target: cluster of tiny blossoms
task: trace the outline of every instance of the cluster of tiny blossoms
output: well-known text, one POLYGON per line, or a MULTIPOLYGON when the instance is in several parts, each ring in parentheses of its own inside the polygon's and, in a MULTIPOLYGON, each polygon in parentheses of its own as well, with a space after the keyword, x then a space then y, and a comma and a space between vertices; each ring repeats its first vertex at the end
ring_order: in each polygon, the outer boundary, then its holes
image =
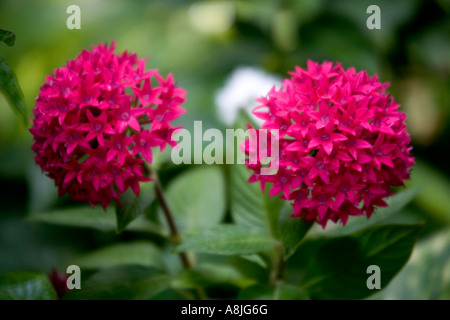
MULTIPOLYGON (((330 61, 320 64, 309 61, 306 70, 297 66, 290 79, 285 79, 280 90, 272 89, 266 97, 258 99, 259 105, 254 110, 254 114, 264 121, 262 129, 279 129, 279 155, 272 155, 272 161, 277 161, 279 169, 275 175, 260 175, 263 165, 258 157, 257 164, 246 164, 254 172, 248 181, 253 182, 259 181, 263 190, 267 182, 271 184, 270 197, 281 193, 281 197, 292 202, 294 217, 303 217, 308 221, 316 221, 324 227, 329 219, 335 222, 341 221, 345 225, 350 215, 366 215, 370 217, 376 206, 387 206, 383 198, 391 195, 390 186, 402 186, 404 179, 409 179, 409 169, 414 165, 414 158, 410 156, 410 138, 405 127, 406 115, 398 111, 399 105, 384 91, 388 85, 378 82, 377 76, 371 77, 365 72, 357 72, 352 68, 344 70, 340 64, 333 65, 330 61)), ((249 155, 248 143, 246 151, 249 155)))
POLYGON ((105 209, 113 199, 119 204, 118 196, 131 187, 134 193, 139 194, 139 182, 149 180, 144 174, 144 161, 152 162, 152 147, 159 147, 162 151, 167 144, 174 146, 175 142, 171 140, 172 133, 176 128, 169 123, 185 111, 179 105, 185 101, 185 91, 175 86, 171 73, 165 79, 158 74, 158 70, 145 71, 145 59, 139 60, 136 55, 125 52, 121 55, 114 54, 114 42, 109 48, 105 45, 101 44, 90 51, 84 50, 76 59, 69 61, 66 66, 55 70, 53 74, 48 76, 41 88, 34 112, 35 118, 31 129, 34 139, 32 148, 36 154, 35 161, 48 176, 54 180, 59 189, 59 195, 67 193, 75 200, 87 201, 91 206, 100 203, 105 209))

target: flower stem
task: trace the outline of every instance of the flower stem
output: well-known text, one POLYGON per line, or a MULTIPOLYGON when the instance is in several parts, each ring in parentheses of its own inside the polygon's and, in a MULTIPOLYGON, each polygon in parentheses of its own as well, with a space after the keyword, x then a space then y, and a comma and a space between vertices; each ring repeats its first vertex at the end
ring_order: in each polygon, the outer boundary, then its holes
MULTIPOLYGON (((157 172, 155 170, 151 170, 147 165, 144 165, 144 173, 152 179, 154 183, 155 191, 158 201, 163 211, 169 226, 172 241, 176 246, 182 242, 182 238, 180 233, 177 227, 171 211, 164 194, 157 172)), ((192 269, 193 265, 186 252, 180 252, 179 254, 182 264, 185 269, 192 269)), ((207 296, 203 288, 197 288, 195 291, 201 300, 208 300, 207 296)))
MULTIPOLYGON (((154 183, 156 195, 165 217, 168 223, 171 235, 171 238, 174 244, 177 245, 181 243, 182 239, 174 220, 173 216, 163 192, 163 190, 157 174, 154 170, 150 170, 150 176, 154 183)), ((180 252, 179 255, 184 268, 189 270, 192 266, 192 263, 186 253, 187 252, 180 252)))
POLYGON ((285 269, 284 252, 284 247, 285 246, 281 245, 280 246, 276 248, 272 262, 272 268, 269 281, 271 284, 275 284, 281 281, 283 281, 285 269))

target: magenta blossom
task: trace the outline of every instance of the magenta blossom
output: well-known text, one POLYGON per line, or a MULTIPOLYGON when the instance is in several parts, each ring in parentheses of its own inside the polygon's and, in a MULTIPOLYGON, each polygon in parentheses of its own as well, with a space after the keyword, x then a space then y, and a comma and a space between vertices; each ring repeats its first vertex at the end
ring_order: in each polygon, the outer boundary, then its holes
MULTIPOLYGON (((404 180, 409 178, 409 172, 414 163, 414 158, 410 156, 410 139, 405 126, 406 115, 398 110, 399 106, 385 90, 388 85, 379 83, 377 77, 370 77, 365 71, 357 73, 353 67, 345 71, 340 64, 333 65, 330 61, 320 64, 308 60, 307 70, 296 66, 296 71, 290 73, 291 78, 284 80, 282 88, 277 91, 274 87, 266 97, 258 99, 261 104, 254 109, 254 114, 264 121, 262 129, 279 129, 279 155, 271 160, 277 162, 279 169, 276 175, 260 175, 262 163, 247 164, 248 168, 254 171, 249 181, 254 182, 259 181, 263 190, 266 184, 271 184, 270 197, 281 193, 281 198, 290 201, 293 207, 293 217, 303 217, 308 221, 316 221, 325 228, 328 220, 345 224, 351 215, 365 215, 369 218, 377 206, 386 206, 384 199, 391 194, 391 186, 402 186, 404 180)), ((245 152, 249 154, 248 143, 245 152)))
POLYGON ((41 88, 34 112, 35 118, 31 129, 34 139, 32 148, 36 153, 35 161, 48 176, 54 180, 59 189, 59 195, 67 193, 75 200, 86 201, 93 206, 99 202, 105 209, 113 199, 119 204, 118 196, 130 187, 136 194, 140 193, 139 182, 150 180, 144 176, 144 161, 152 162, 152 147, 159 146, 162 150, 167 143, 172 146, 176 144, 171 138, 171 134, 176 128, 169 123, 185 112, 180 106, 185 100, 185 91, 175 85, 171 74, 165 79, 158 75, 158 70, 145 71, 145 60, 127 52, 120 55, 114 54, 114 42, 109 48, 102 44, 89 51, 84 50, 79 56, 47 77, 41 88))

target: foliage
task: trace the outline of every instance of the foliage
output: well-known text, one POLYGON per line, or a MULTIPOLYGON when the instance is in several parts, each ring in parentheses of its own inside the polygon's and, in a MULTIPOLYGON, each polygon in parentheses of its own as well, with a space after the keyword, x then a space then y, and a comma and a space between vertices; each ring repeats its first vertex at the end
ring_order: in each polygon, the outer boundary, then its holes
MULTIPOLYGON (((64 274, 68 265, 75 264, 81 267, 81 290, 71 290, 62 299, 197 299, 206 296, 212 299, 449 299, 448 261, 450 210, 447 202, 450 191, 448 158, 444 153, 449 137, 449 32, 448 7, 445 1, 308 1, 226 1, 219 11, 211 7, 205 12, 218 19, 193 19, 193 15, 201 13, 202 1, 113 1, 107 6, 87 1, 81 2, 82 30, 68 30, 65 25, 66 7, 56 1, 45 5, 29 2, 7 0, 0 3, 0 20, 9 31, 0 30, 0 179, 3 187, 0 193, 0 299, 58 299, 48 275, 54 267, 64 274), (306 59, 335 61, 379 76, 380 82, 390 81, 393 95, 405 113, 417 161, 406 189, 400 187, 388 201, 390 206, 376 210, 371 218, 351 217, 346 226, 328 224, 326 229, 291 217, 292 206, 261 192, 258 185, 246 182, 250 173, 241 165, 175 165, 166 157, 157 159, 161 184, 180 231, 179 240, 173 238, 154 190, 154 182, 141 183, 142 192, 139 198, 127 192, 121 198, 124 207, 103 209, 77 205, 66 197, 57 198, 55 187, 35 166, 30 148, 31 138, 26 126, 40 86, 49 72, 75 56, 83 48, 117 39, 118 51, 128 50, 150 58, 148 67, 158 66, 162 74, 174 73, 180 86, 187 89, 186 113, 176 123, 192 131, 193 120, 202 120, 204 128, 225 128, 214 107, 214 97, 234 68, 244 65, 256 66, 283 78, 295 65, 306 66, 306 59), (380 6, 382 14, 381 30, 366 29, 366 7, 373 4, 380 6), (377 264, 381 270, 381 290, 366 288, 367 267, 377 264), (193 266, 186 271, 178 257, 185 253, 193 266)), ((236 126, 242 128, 251 120, 240 118, 236 126)))

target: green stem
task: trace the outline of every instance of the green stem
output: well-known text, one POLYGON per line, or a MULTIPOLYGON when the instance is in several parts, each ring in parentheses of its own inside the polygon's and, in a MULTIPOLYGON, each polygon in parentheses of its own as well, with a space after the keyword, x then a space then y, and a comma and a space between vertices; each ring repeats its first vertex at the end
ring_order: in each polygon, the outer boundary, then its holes
MULTIPOLYGON (((157 172, 155 170, 151 170, 147 165, 144 165, 144 174, 152 179, 154 183, 155 191, 157 198, 166 219, 168 223, 170 231, 170 237, 172 241, 175 245, 181 244, 182 238, 180 233, 176 225, 174 218, 164 194, 157 172)), ((186 252, 180 252, 179 256, 183 266, 186 269, 190 269, 194 266, 186 252)), ((203 288, 198 288, 195 290, 200 300, 208 300, 207 296, 203 288)))
MULTIPOLYGON (((175 245, 179 245, 182 241, 181 235, 175 223, 173 216, 163 192, 163 190, 159 178, 157 174, 154 170, 150 170, 150 176, 154 183, 156 195, 165 217, 168 223, 171 237, 172 241, 175 245)), ((184 268, 188 269, 192 268, 192 263, 188 256, 187 256, 186 252, 180 252, 179 255, 184 268)))
POLYGON ((272 268, 269 281, 271 284, 275 284, 281 281, 283 281, 284 277, 285 270, 284 251, 284 247, 285 246, 281 245, 276 247, 273 253, 272 264, 272 268))

